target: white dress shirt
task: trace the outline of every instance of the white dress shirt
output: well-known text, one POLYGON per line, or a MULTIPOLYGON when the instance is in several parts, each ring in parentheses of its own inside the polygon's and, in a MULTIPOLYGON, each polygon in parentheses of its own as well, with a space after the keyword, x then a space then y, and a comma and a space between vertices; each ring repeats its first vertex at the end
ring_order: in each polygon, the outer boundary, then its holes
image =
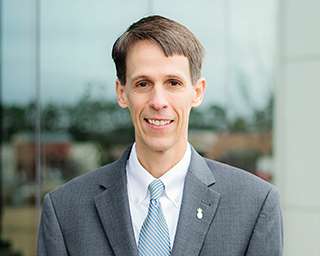
MULTIPOLYGON (((136 243, 138 244, 140 229, 147 215, 150 199, 150 193, 147 186, 155 179, 140 163, 137 157, 135 144, 134 144, 126 166, 127 174, 127 186, 129 202, 133 227, 136 243)), ((161 207, 167 223, 169 231, 171 247, 172 249, 173 246, 180 209, 183 193, 185 177, 188 170, 191 158, 191 149, 189 143, 185 154, 181 160, 171 169, 159 178, 164 183, 165 187, 164 193, 160 196, 161 207)))

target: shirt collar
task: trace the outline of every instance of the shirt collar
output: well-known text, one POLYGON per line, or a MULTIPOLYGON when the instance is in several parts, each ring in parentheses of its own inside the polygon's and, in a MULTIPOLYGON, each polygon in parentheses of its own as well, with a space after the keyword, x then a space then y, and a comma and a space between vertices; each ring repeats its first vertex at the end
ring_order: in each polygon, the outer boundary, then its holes
MULTIPOLYGON (((137 157, 135 143, 134 142, 131 152, 130 156, 127 162, 127 175, 129 188, 131 188, 129 192, 129 196, 131 196, 131 200, 134 200, 136 207, 139 207, 143 201, 147 198, 149 192, 148 189, 148 185, 155 179, 140 163, 137 157)), ((176 165, 163 175, 159 179, 164 183, 165 187, 165 194, 176 207, 179 207, 182 199, 184 184, 185 177, 187 173, 191 159, 191 149, 189 143, 188 144, 187 149, 183 157, 176 165)))

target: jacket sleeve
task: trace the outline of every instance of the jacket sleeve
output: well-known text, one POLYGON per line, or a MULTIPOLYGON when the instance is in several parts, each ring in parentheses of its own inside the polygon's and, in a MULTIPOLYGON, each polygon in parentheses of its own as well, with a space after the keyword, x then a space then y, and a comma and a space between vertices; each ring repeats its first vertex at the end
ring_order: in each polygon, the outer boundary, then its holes
POLYGON ((42 212, 38 237, 37 256, 64 256, 68 255, 67 249, 64 240, 62 232, 60 226, 59 222, 55 213, 54 207, 51 200, 50 194, 47 194, 44 199, 43 207, 42 212))
POLYGON ((280 201, 278 191, 275 187, 272 187, 267 196, 262 207, 258 218, 251 237, 248 247, 246 255, 249 256, 279 256, 283 255, 283 229, 282 216, 280 206, 280 201))

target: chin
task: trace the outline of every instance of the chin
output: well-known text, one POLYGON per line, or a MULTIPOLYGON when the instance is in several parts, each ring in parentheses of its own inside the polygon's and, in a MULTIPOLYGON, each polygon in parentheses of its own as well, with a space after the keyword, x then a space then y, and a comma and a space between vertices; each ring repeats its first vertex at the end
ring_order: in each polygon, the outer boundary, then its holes
POLYGON ((139 140, 141 144, 139 145, 143 146, 146 151, 158 151, 160 152, 165 151, 171 147, 170 144, 170 140, 162 138, 150 137, 148 138, 144 138, 143 140, 139 140))
POLYGON ((148 147, 151 151, 158 152, 164 152, 168 151, 171 147, 170 145, 164 144, 160 144, 156 143, 158 144, 154 144, 150 145, 149 143, 148 147))
POLYGON ((151 138, 149 141, 145 141, 145 144, 149 150, 156 152, 165 152, 171 149, 177 148, 177 151, 179 146, 179 141, 170 140, 170 139, 151 138))

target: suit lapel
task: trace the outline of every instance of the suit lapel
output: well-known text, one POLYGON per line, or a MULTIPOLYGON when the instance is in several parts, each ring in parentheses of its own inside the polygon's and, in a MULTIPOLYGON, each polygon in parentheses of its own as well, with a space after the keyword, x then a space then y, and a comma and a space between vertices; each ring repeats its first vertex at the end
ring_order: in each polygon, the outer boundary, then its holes
POLYGON ((205 237, 216 212, 220 198, 220 194, 211 189, 210 186, 214 184, 215 180, 212 173, 203 158, 193 149, 192 152, 192 157, 188 173, 187 174, 185 182, 183 198, 179 218, 174 244, 171 256, 184 255, 186 251, 188 255, 198 255, 201 249, 205 237), (197 210, 198 208, 201 213, 197 214, 197 210))
MULTIPOLYGON (((205 237, 217 209, 220 198, 220 194, 210 188, 215 182, 213 175, 203 158, 193 149, 191 162, 185 181, 183 198, 179 218, 174 244, 171 256, 184 255, 186 251, 190 255, 198 255, 201 249, 205 237), (198 207, 202 210, 203 217, 198 219, 197 214, 198 207)), ((128 199, 127 192, 126 167, 126 162, 131 150, 131 146, 117 162, 109 166, 105 176, 101 179, 100 186, 105 189, 102 193, 94 197, 95 202, 98 213, 110 245, 115 255, 131 255, 138 256, 137 246, 134 237, 128 199)))
POLYGON ((137 246, 135 242, 134 237, 127 193, 126 164, 131 148, 129 148, 118 161, 111 165, 109 167, 105 177, 101 180, 100 184, 105 190, 94 198, 97 210, 101 221, 109 242, 115 255, 138 255, 137 246))

